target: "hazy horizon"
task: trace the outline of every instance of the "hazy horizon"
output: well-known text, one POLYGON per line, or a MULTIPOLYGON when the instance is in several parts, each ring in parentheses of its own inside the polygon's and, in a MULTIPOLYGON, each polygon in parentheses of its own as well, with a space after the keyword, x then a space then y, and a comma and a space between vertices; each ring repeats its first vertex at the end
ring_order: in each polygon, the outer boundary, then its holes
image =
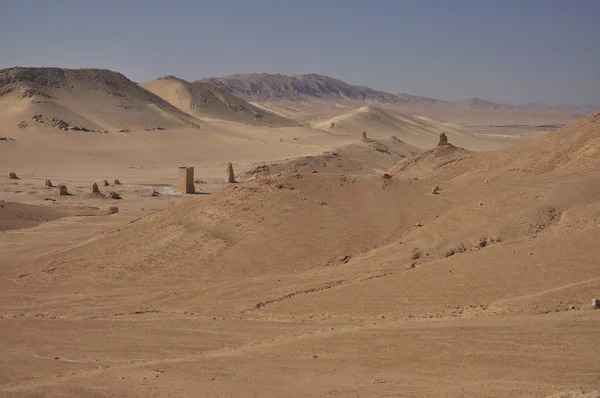
POLYGON ((522 104, 536 103, 577 106, 588 105, 600 108, 600 27, 594 19, 600 12, 600 2, 592 0, 507 1, 495 2, 460 0, 450 3, 439 1, 334 1, 323 4, 313 0, 284 2, 264 0, 251 3, 232 0, 219 2, 182 0, 169 3, 155 1, 101 2, 65 0, 58 2, 6 0, 0 17, 0 69, 15 66, 51 66, 69 68, 100 68, 118 71, 136 82, 144 82, 165 75, 173 75, 186 80, 225 76, 236 73, 277 73, 287 75, 316 73, 395 94, 402 93, 453 101, 476 97, 499 103, 522 104))

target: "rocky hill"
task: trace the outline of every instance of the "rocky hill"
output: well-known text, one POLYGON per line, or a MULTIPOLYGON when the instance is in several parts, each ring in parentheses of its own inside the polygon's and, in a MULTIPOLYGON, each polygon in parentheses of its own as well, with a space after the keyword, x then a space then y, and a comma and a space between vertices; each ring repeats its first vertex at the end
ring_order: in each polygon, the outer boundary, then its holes
POLYGON ((317 74, 308 74, 289 76, 278 74, 262 74, 236 74, 220 78, 210 78, 199 80, 203 82, 209 82, 222 89, 251 101, 264 101, 283 100, 294 101, 318 98, 323 99, 348 100, 383 103, 432 103, 442 101, 405 94, 395 95, 387 92, 375 90, 365 86, 353 85, 334 78, 317 74))
POLYGON ((198 120, 183 112, 156 95, 146 90, 119 73, 109 70, 95 69, 28 68, 19 67, 0 70, 0 108, 3 112, 2 120, 8 124, 19 123, 19 128, 44 127, 56 127, 62 129, 105 131, 144 129, 162 129, 176 127, 198 127, 198 120))

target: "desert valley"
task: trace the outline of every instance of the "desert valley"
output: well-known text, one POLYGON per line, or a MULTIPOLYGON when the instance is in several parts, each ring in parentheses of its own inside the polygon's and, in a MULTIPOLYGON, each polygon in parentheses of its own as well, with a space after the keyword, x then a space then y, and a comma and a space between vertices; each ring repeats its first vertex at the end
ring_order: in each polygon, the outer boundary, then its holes
POLYGON ((600 111, 589 107, 516 106, 481 100, 450 101, 379 91, 317 74, 298 75, 248 74, 188 81, 170 75, 139 83, 108 69, 14 68, 0 70, 0 397, 200 397, 392 397, 600 397, 600 246, 600 111), (179 167, 193 168, 193 194, 182 192, 178 183, 179 167))

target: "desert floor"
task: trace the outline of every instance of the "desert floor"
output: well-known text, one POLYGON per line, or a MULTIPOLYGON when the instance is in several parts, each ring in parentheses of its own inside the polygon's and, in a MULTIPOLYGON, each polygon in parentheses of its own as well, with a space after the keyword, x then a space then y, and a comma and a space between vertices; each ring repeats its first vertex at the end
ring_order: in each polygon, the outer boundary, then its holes
MULTIPOLYGON (((375 145, 350 134, 335 134, 306 127, 267 128, 212 121, 213 130, 184 129, 82 134, 31 129, 17 134, 14 142, 0 141, 0 347, 0 397, 200 396, 487 397, 543 396, 600 389, 600 311, 592 308, 591 299, 600 296, 600 169, 536 175, 524 169, 472 170, 452 179, 433 172, 414 178, 409 172, 386 180, 381 175, 403 157, 436 147, 431 138, 401 143, 381 138, 375 145), (195 166, 197 196, 174 192, 178 166, 195 166), (57 196, 55 190, 44 187, 45 180, 67 185, 71 196, 57 196), (225 184, 226 163, 232 162, 240 183, 225 184), (123 197, 119 201, 90 193, 95 181, 104 195, 115 190, 123 197), (269 165, 271 174, 246 174, 261 165, 269 165), (11 170, 19 175, 18 181, 5 178, 11 170), (106 212, 112 205, 120 207, 117 215, 106 212), (429 194, 433 186, 441 187, 438 195, 429 194)), ((548 132, 537 127, 498 127, 452 124, 451 143, 477 152, 518 146, 548 132)))

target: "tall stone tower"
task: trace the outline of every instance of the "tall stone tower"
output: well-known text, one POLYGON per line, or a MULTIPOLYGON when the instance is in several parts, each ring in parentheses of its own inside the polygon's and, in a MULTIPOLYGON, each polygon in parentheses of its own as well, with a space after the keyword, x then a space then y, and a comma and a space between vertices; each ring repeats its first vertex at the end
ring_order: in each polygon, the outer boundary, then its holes
POLYGON ((187 194, 191 194, 195 193, 194 178, 194 167, 179 167, 178 176, 178 182, 176 187, 176 191, 187 194))

